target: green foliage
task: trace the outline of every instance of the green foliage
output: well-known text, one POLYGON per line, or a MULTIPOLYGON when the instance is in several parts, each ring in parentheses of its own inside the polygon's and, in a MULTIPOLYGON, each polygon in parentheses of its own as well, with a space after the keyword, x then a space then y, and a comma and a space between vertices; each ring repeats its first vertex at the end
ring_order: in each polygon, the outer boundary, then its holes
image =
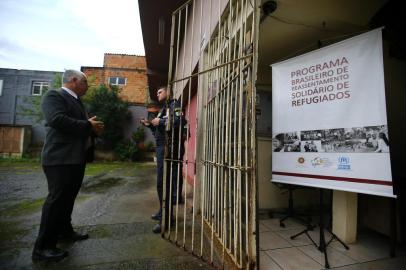
POLYGON ((40 124, 43 119, 44 121, 44 116, 41 110, 41 102, 42 96, 26 96, 22 97, 23 102, 22 104, 18 106, 18 110, 17 114, 21 116, 28 117, 32 120, 34 124, 40 124))
MULTIPOLYGON (((34 124, 40 124, 44 119, 44 117, 41 108, 41 104, 42 96, 25 96, 21 98, 23 99, 23 103, 18 108, 18 115, 20 115, 26 117, 30 117, 34 124)), ((57 89, 61 87, 62 85, 62 74, 58 73, 57 73, 54 78, 52 83, 51 86, 52 89, 57 89)), ((45 88, 44 87, 42 95, 44 95, 49 89, 45 88)))
POLYGON ((149 141, 146 145, 146 151, 151 152, 155 151, 154 150, 154 143, 151 141, 149 141))
POLYGON ((118 157, 121 161, 130 161, 137 160, 139 156, 140 152, 136 144, 135 144, 130 140, 123 140, 118 143, 114 149, 115 152, 118 157))
POLYGON ((119 159, 123 161, 130 161, 128 160, 134 161, 141 160, 144 156, 146 151, 154 151, 154 145, 152 142, 148 142, 145 146, 144 143, 146 135, 144 127, 140 126, 132 135, 130 139, 123 140, 118 144, 114 150, 119 159))
POLYGON ((62 87, 62 74, 58 73, 59 74, 56 74, 51 85, 52 89, 57 89, 62 87))
POLYGON ((123 138, 123 132, 122 127, 125 122, 131 119, 131 115, 128 109, 129 104, 121 99, 119 96, 119 89, 114 86, 108 87, 105 85, 101 85, 91 90, 85 101, 89 110, 89 116, 97 116, 97 119, 104 122, 105 127, 104 131, 98 140, 98 147, 104 149, 115 149, 117 145, 123 138))
POLYGON ((135 132, 133 132, 132 137, 133 140, 137 143, 143 142, 145 139, 145 130, 143 126, 139 126, 135 132))
POLYGON ((93 75, 88 76, 87 79, 88 85, 88 89, 85 95, 81 97, 81 100, 85 103, 89 103, 89 102, 93 97, 96 90, 97 89, 101 86, 99 85, 97 85, 96 79, 96 75, 93 74, 93 75))

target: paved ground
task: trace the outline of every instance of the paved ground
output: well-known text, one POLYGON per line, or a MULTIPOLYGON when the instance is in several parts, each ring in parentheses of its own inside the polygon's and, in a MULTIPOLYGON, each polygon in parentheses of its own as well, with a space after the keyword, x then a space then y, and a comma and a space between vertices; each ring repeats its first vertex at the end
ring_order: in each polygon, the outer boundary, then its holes
MULTIPOLYGON (((31 258, 32 247, 38 231, 41 206, 47 193, 46 181, 38 163, 0 161, 0 269, 80 269, 96 270, 125 269, 212 269, 200 260, 184 252, 172 244, 151 232, 154 222, 148 218, 158 209, 155 187, 155 163, 99 163, 88 166, 84 183, 76 203, 73 216, 73 223, 78 231, 90 233, 90 239, 72 244, 67 244, 60 246, 70 251, 70 256, 57 263, 32 263, 31 258)), ((324 258, 304 235, 292 241, 290 236, 302 230, 303 226, 291 219, 286 221, 286 228, 281 228, 277 219, 260 220, 260 255, 261 269, 283 270, 292 269, 324 269, 324 258)), ((405 247, 398 249, 398 257, 389 259, 387 238, 374 234, 361 234, 356 244, 350 245, 350 250, 346 251, 339 243, 333 241, 328 250, 331 268, 343 270, 356 270, 405 269, 406 261, 406 252, 405 247)), ((317 228, 310 234, 317 241, 317 228)))
POLYGON ((70 256, 57 263, 32 263, 31 258, 32 249, 38 230, 42 203, 47 193, 46 181, 38 163, 0 161, 0 269, 152 269, 211 269, 200 260, 184 252, 172 244, 151 232, 154 222, 148 218, 158 209, 155 187, 155 168, 154 163, 99 163, 88 166, 84 183, 76 203, 73 216, 73 223, 78 231, 90 233, 90 239, 72 244, 65 244, 61 246, 70 252, 70 256))

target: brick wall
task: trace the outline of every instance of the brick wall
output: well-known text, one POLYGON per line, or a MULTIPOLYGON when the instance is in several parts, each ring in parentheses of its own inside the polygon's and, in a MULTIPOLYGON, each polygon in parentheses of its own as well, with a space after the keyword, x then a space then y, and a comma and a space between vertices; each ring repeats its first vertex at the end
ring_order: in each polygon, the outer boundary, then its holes
POLYGON ((148 94, 147 87, 146 64, 144 56, 127 55, 105 54, 104 61, 104 67, 82 67, 81 69, 87 76, 96 75, 96 84, 108 84, 109 77, 123 77, 127 78, 126 85, 121 88, 120 96, 125 100, 131 103, 142 104, 146 103, 148 94))
POLYGON ((145 56, 130 55, 120 54, 104 54, 104 67, 123 68, 131 68, 146 69, 146 61, 145 56))
POLYGON ((81 71, 86 74, 87 77, 93 76, 94 75, 95 77, 95 81, 91 83, 93 83, 97 85, 100 85, 101 83, 105 83, 104 78, 104 69, 99 67, 83 67, 82 66, 81 71))

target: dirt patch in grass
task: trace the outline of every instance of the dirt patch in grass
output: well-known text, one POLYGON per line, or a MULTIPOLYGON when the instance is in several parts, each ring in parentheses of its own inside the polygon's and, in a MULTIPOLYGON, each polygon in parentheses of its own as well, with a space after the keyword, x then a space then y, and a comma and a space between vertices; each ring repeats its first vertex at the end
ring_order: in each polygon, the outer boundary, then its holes
POLYGON ((93 177, 89 179, 82 184, 81 192, 88 193, 93 193, 91 192, 100 193, 105 191, 108 189, 124 184, 124 180, 125 179, 121 178, 112 177, 104 178, 93 177))

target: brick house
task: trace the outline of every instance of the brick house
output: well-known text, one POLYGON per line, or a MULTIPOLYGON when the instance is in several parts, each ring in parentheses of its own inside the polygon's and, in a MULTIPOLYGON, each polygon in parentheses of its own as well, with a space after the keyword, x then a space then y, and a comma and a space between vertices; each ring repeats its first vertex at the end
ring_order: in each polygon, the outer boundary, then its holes
MULTIPOLYGON (((135 131, 140 125, 140 118, 148 118, 147 104, 150 100, 149 98, 146 61, 145 56, 105 53, 104 56, 103 67, 96 67, 82 66, 80 70, 88 76, 95 76, 95 84, 117 85, 121 90, 120 94, 121 98, 130 104, 129 110, 131 111, 132 117, 131 123, 124 127, 124 132, 126 137, 130 137, 133 131, 135 131)), ((146 132, 146 141, 154 141, 150 132, 146 132)))

